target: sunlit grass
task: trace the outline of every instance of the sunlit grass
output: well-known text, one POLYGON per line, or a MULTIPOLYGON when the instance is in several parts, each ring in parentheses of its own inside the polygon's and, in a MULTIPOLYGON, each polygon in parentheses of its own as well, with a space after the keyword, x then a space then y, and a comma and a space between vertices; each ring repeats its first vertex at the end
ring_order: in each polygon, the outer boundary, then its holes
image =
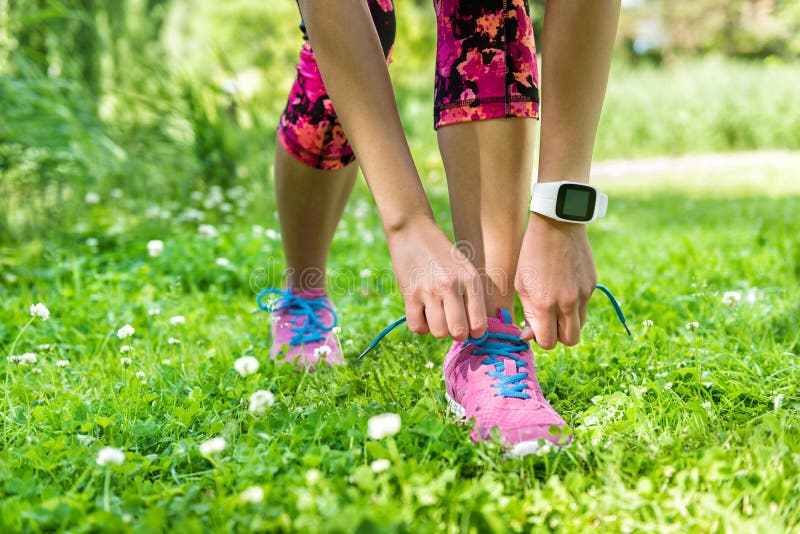
MULTIPOLYGON (((171 525, 182 530, 340 530, 368 529, 514 531, 540 527, 559 530, 788 531, 798 525, 798 384, 800 250, 797 240, 798 196, 756 194, 733 197, 669 187, 694 181, 667 174, 655 191, 645 195, 634 181, 608 181, 614 210, 591 229, 599 275, 621 298, 634 334, 628 339, 603 301, 593 300, 580 346, 535 352, 544 392, 577 432, 574 446, 557 454, 509 461, 495 444, 471 444, 467 431, 446 412, 440 366, 448 343, 397 331, 363 363, 353 360, 377 330, 402 313, 402 301, 379 282, 389 263, 376 212, 364 187, 358 187, 339 232, 330 263, 351 290, 336 296, 347 366, 308 374, 269 361, 268 315, 250 313, 255 306, 252 285, 280 284, 281 258, 272 201, 266 194, 229 214, 219 208, 224 201, 236 206, 241 192, 203 193, 185 206, 113 196, 91 205, 75 200, 85 215, 74 225, 3 251, 0 328, 3 404, 0 524, 1 530, 150 530, 171 525), (51 310, 49 321, 34 320, 13 352, 35 352, 37 361, 26 366, 5 361, 11 342, 30 317, 29 305, 41 301, 51 310), (378 441, 367 438, 367 418, 385 412, 401 414, 402 428, 395 436, 378 441), (249 412, 249 398, 257 389, 273 392, 276 403, 259 416, 249 412), (99 450, 107 445, 125 452, 122 465, 97 465, 99 450), (243 377, 233 368, 236 358, 254 356, 260 363, 257 373, 243 377), (225 449, 203 457, 199 444, 216 437, 225 438, 225 449), (163 254, 151 258, 146 244, 153 238, 164 241, 163 254), (141 215, 155 206, 174 214, 163 220, 141 215), (136 330, 132 337, 119 339, 116 331, 129 322, 136 330), (204 214, 203 223, 179 215, 191 207, 204 214), (213 224, 219 235, 201 237, 198 224, 213 224)), ((447 213, 446 195, 434 183, 432 200, 437 214, 447 213)), ((724 188, 728 175, 711 172, 704 178, 724 188)), ((791 184, 786 170, 774 170, 775 183, 791 184)))

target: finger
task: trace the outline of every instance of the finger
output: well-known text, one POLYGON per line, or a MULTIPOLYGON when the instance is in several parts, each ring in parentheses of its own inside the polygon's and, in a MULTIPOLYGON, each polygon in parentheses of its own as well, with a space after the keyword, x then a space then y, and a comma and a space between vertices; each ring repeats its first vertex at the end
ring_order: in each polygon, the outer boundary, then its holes
POLYGON ((590 290, 581 292, 580 299, 578 306, 578 310, 581 329, 586 324, 588 304, 594 289, 594 286, 591 286, 590 290))
POLYGON ((466 340, 469 330, 464 300, 460 294, 456 293, 448 293, 444 298, 443 305, 448 329, 451 336, 455 341, 462 342, 466 340))
POLYGON ((535 341, 543 349, 548 350, 555 347, 557 340, 557 319, 554 309, 543 309, 545 310, 537 311, 535 315, 525 312, 526 320, 529 326, 535 334, 535 341))
POLYGON ((580 320, 577 307, 577 304, 572 311, 566 313, 562 312, 558 319, 558 340, 562 342, 564 345, 571 346, 576 345, 580 339, 580 320))
POLYGON ((580 328, 582 329, 586 322, 587 316, 587 302, 583 302, 579 305, 578 312, 580 328))
POLYGON ((424 313, 431 333, 438 338, 444 338, 450 335, 448 330, 446 318, 442 302, 439 300, 432 300, 426 302, 424 313))
POLYGON ((465 303, 469 328, 469 333, 472 338, 478 339, 484 335, 488 327, 487 314, 484 300, 482 287, 480 283, 480 279, 476 276, 465 288, 463 299, 465 303))
POLYGON ((407 325, 410 331, 419 334, 426 334, 430 331, 424 314, 424 305, 420 302, 406 303, 406 313, 407 325))

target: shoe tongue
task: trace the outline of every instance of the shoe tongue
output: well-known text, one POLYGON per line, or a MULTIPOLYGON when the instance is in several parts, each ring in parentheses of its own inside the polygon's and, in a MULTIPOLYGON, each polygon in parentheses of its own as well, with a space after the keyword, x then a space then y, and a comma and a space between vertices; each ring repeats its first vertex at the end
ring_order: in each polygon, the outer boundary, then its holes
POLYGON ((303 290, 292 288, 291 287, 291 291, 293 295, 303 298, 311 298, 315 299, 325 297, 326 293, 324 289, 318 288, 311 288, 303 290))
POLYGON ((511 322, 510 314, 506 310, 498 309, 499 318, 488 317, 488 328, 489 332, 496 332, 516 336, 518 337, 521 333, 520 329, 511 322), (499 312, 504 312, 504 314, 499 312))

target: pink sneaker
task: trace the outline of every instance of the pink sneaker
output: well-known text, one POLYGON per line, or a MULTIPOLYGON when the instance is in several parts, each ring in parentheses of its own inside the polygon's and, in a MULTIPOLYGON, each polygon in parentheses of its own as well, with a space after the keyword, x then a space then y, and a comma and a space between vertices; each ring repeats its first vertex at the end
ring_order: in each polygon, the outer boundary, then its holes
POLYGON ((270 351, 271 357, 277 361, 294 362, 299 367, 313 367, 320 362, 332 365, 343 363, 342 353, 335 336, 332 332, 338 321, 333 304, 322 289, 312 289, 301 291, 290 289, 284 291, 273 288, 266 288, 257 295, 257 302, 260 309, 273 313, 271 330, 273 343, 270 351), (276 300, 263 304, 262 299, 269 295, 279 295, 276 300))
POLYGON ((573 440, 571 435, 562 434, 557 430, 567 426, 561 416, 553 410, 542 394, 537 378, 530 345, 519 338, 521 331, 512 323, 509 311, 498 309, 498 318, 488 318, 488 331, 481 339, 470 339, 463 343, 454 343, 445 358, 444 369, 446 391, 451 408, 459 415, 475 420, 475 427, 471 434, 472 441, 489 440, 492 427, 497 427, 511 456, 521 456, 539 451, 541 439, 559 446, 567 446, 573 440))

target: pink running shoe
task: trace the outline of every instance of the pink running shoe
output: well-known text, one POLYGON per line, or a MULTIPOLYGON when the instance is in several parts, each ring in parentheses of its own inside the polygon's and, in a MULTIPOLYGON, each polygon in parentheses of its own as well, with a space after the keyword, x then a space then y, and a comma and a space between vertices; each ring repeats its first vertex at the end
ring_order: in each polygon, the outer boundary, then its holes
POLYGON ((472 441, 491 440, 491 428, 497 427, 511 456, 522 456, 539 451, 540 440, 546 440, 554 445, 563 446, 570 444, 573 436, 559 433, 558 429, 568 426, 562 418, 549 404, 544 397, 537 379, 530 345, 520 339, 520 330, 512 323, 510 313, 503 309, 498 309, 498 318, 488 318, 488 332, 481 338, 453 344, 444 361, 444 374, 447 396, 451 407, 458 415, 475 420, 475 427, 471 434, 472 441))
POLYGON ((312 289, 301 291, 290 289, 284 291, 273 288, 266 288, 257 295, 257 302, 260 309, 273 313, 271 330, 273 342, 270 352, 272 358, 278 361, 293 362, 299 367, 313 367, 321 362, 330 365, 343 363, 342 353, 333 331, 338 321, 333 304, 322 289, 312 289), (270 295, 278 295, 278 299, 263 304, 262 299, 270 295))

